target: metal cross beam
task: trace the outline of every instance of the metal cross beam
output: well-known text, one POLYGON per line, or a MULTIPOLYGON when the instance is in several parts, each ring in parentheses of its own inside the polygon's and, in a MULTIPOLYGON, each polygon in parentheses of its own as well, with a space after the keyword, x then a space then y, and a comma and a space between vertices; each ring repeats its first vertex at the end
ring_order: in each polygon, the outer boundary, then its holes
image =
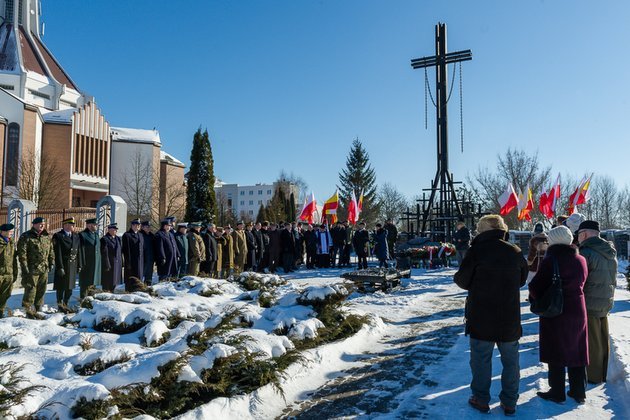
POLYGON ((472 54, 471 50, 465 50, 448 53, 446 44, 447 37, 446 24, 438 23, 435 28, 435 55, 411 60, 411 65, 413 69, 436 67, 436 89, 437 143, 437 172, 430 189, 431 193, 427 205, 424 210, 421 232, 425 232, 430 218, 442 221, 445 234, 445 240, 449 239, 454 227, 452 220, 463 216, 461 204, 457 197, 452 174, 449 172, 448 151, 447 99, 448 95, 447 82, 447 65, 453 63, 472 60, 472 54), (439 201, 436 203, 436 192, 440 192, 439 201))

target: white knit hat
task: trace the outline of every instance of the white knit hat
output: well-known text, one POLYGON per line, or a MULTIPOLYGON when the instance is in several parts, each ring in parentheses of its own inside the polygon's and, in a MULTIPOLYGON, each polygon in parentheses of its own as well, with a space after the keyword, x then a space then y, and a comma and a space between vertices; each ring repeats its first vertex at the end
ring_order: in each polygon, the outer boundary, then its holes
POLYGON ((585 220, 586 220, 585 216, 579 213, 574 213, 568 217, 564 223, 574 234, 578 229, 580 224, 585 220))
POLYGON ((573 240, 573 236, 570 230, 565 226, 559 226, 552 229, 547 233, 550 246, 558 244, 571 245, 573 240))

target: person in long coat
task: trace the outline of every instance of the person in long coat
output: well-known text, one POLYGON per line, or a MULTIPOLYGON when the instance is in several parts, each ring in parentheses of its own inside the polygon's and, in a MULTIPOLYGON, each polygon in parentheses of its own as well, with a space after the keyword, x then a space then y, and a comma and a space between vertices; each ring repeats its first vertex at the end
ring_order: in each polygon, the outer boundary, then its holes
POLYGON ((102 289, 105 291, 113 292, 116 286, 122 282, 122 242, 121 238, 117 236, 118 228, 117 223, 108 225, 106 234, 100 239, 101 245, 101 264, 102 268, 101 281, 102 289))
POLYGON ((376 256, 379 261, 379 267, 387 267, 387 261, 389 258, 389 248, 387 236, 388 234, 387 230, 384 229, 380 223, 376 225, 376 230, 374 235, 375 245, 375 252, 376 256))
POLYGON ((234 270, 236 274, 240 273, 244 270, 247 259, 247 254, 248 250, 247 246, 247 242, 244 230, 244 222, 239 221, 235 230, 231 233, 232 237, 232 243, 234 255, 234 270))
POLYGON ((86 220, 86 227, 79 235, 81 245, 80 250, 82 263, 82 267, 79 274, 80 296, 81 299, 86 298, 87 290, 90 286, 101 286, 101 247, 99 234, 97 230, 97 220, 94 218, 86 220))
POLYGON ((585 402, 586 376, 586 367, 589 362, 587 330, 587 314, 583 289, 587 275, 587 264, 585 258, 579 255, 576 247, 571 245, 573 238, 572 232, 566 226, 559 226, 548 231, 549 247, 537 273, 529 284, 530 299, 539 299, 552 285, 554 269, 554 260, 557 264, 562 281, 563 299, 563 310, 560 315, 552 318, 540 317, 539 326, 540 361, 548 364, 548 377, 550 389, 546 392, 538 392, 539 397, 559 403, 565 401, 565 377, 568 369, 569 387, 568 395, 580 403, 585 402))
POLYGON ((181 223, 177 225, 177 230, 174 235, 179 257, 178 262, 178 277, 182 277, 188 273, 189 253, 189 244, 187 236, 187 223, 181 223))
POLYGON ((55 255, 55 265, 54 290, 56 290, 57 304, 60 311, 67 312, 68 308, 67 306, 76 282, 76 277, 81 268, 81 260, 79 251, 80 247, 80 238, 74 231, 75 219, 72 217, 62 222, 63 228, 53 235, 53 247, 55 255))
POLYGON ((213 272, 209 274, 214 278, 221 278, 222 274, 223 264, 223 254, 226 247, 227 241, 223 234, 223 227, 215 227, 213 234, 213 239, 215 246, 214 250, 213 255, 216 260, 213 265, 213 272))
POLYGON ((353 245, 357 256, 358 262, 358 268, 359 270, 368 268, 367 258, 368 254, 369 240, 369 232, 365 229, 366 225, 364 222, 358 224, 359 228, 355 233, 353 237, 353 245))
POLYGON ((333 241, 330 233, 327 224, 322 224, 319 229, 316 233, 317 241, 317 246, 318 268, 329 268, 331 262, 330 253, 333 246, 333 241))
POLYGON ((152 282, 155 261, 154 260, 154 240, 155 236, 151 229, 151 225, 149 221, 143 221, 141 224, 141 233, 143 237, 143 242, 144 246, 143 253, 143 261, 144 265, 143 270, 143 280, 146 285, 150 286, 152 282))
POLYGON ((468 291, 465 310, 466 322, 465 334, 470 336, 470 365, 472 373, 471 390, 473 394, 467 402, 474 408, 485 413, 489 412, 490 390, 492 379, 492 355, 495 345, 500 350, 502 366, 500 402, 505 414, 512 415, 516 412, 520 379, 519 356, 519 340, 522 335, 520 289, 525 283, 527 276, 527 265, 519 247, 507 242, 508 228, 501 215, 485 215, 477 223, 478 235, 474 238, 461 266, 454 276, 454 281, 459 287, 468 291))
POLYGON ((220 264, 217 252, 217 244, 216 233, 217 229, 214 224, 210 223, 204 231, 201 236, 202 237, 205 249, 205 260, 201 264, 200 270, 210 276, 216 278, 215 273, 221 271, 221 268, 217 269, 217 264, 220 264))
POLYGON ((262 254, 261 261, 258 268, 258 272, 264 272, 269 267, 270 253, 270 246, 269 225, 269 221, 263 221, 260 231, 262 238, 262 254))
POLYGON ((268 256, 269 270, 271 273, 275 273, 277 269, 277 266, 281 264, 281 254, 282 250, 281 245, 280 232, 277 228, 277 224, 271 222, 270 227, 268 234, 269 238, 269 252, 268 256))
POLYGON ((131 284, 129 278, 134 277, 140 280, 144 273, 144 237, 140 232, 141 226, 141 222, 138 218, 131 221, 131 226, 129 230, 122 235, 122 246, 124 273, 124 278, 126 289, 129 292, 131 284))
POLYGON ((187 234, 188 244, 188 274, 198 277, 201 264, 206 260, 206 250, 204 242, 199 232, 201 225, 200 223, 189 223, 189 230, 187 234))
POLYGON ((313 228, 313 224, 308 224, 307 228, 304 232, 303 235, 306 253, 306 269, 313 269, 317 263, 317 235, 313 228))
POLYGON ((282 253, 283 271, 287 273, 294 271, 293 268, 295 260, 295 237, 293 233, 291 224, 287 222, 284 227, 280 232, 280 238, 282 253))
POLYGON ((234 268, 234 255, 232 242, 232 238, 229 227, 225 227, 223 233, 223 237, 225 240, 222 251, 221 278, 227 279, 231 274, 234 268))
POLYGON ((178 263, 179 259, 179 253, 177 244, 174 237, 171 233, 171 226, 169 220, 163 220, 161 223, 161 228, 155 235, 155 241, 154 256, 156 260, 158 276, 160 280, 171 277, 177 277, 179 269, 178 263))
POLYGON ((262 229, 262 224, 257 221, 252 232, 254 235, 256 242, 256 263, 254 264, 258 272, 261 272, 263 270, 261 268, 263 264, 263 256, 265 251, 265 247, 262 229))
POLYGON ((253 232, 253 227, 252 223, 247 223, 245 231, 245 235, 247 248, 247 255, 245 267, 245 271, 255 271, 256 267, 257 244, 256 237, 253 232))

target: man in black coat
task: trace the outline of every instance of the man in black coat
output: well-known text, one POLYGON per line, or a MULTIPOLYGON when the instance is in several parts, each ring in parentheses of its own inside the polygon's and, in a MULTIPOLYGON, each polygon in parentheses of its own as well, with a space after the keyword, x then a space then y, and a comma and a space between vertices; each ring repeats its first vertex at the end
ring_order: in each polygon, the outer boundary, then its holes
POLYGON ((81 243, 78 234, 74 232, 75 220, 72 216, 62 222, 63 228, 58 232, 54 234, 52 239, 55 258, 55 265, 54 288, 56 290, 57 304, 60 312, 68 312, 68 303, 75 285, 77 273, 81 271, 81 260, 79 251, 81 243))
POLYGON ((280 233, 280 231, 275 223, 271 223, 269 231, 269 263, 269 270, 271 273, 275 273, 278 266, 281 264, 282 248, 280 233))
POLYGON ((256 264, 255 262, 256 271, 260 272, 263 260, 263 257, 265 249, 264 240, 262 230, 262 224, 258 221, 254 226, 254 228, 252 232, 254 235, 256 243, 256 264))
POLYGON ((282 258, 283 268, 285 273, 293 272, 293 265, 295 261, 295 237, 292 231, 291 227, 291 223, 286 222, 284 228, 280 233, 280 239, 282 258))
POLYGON ((458 266, 461 266, 463 260, 470 245, 470 232, 463 222, 459 221, 456 226, 457 229, 453 236, 453 241, 455 246, 457 259, 458 261, 458 266))
POLYGON ((178 263, 180 257, 177 245, 174 236, 171 232, 171 226, 170 221, 165 219, 160 223, 161 227, 155 236, 155 241, 154 256, 156 260, 158 276, 160 280, 171 277, 177 277, 179 268, 178 263))
POLYGON ((518 348, 522 333, 520 307, 520 289, 525 283, 528 271, 527 264, 519 248, 506 240, 508 228, 500 215, 485 215, 477 223, 477 235, 454 278, 455 284, 468 291, 465 314, 466 318, 466 334, 470 336, 470 363, 472 374, 470 405, 482 412, 489 412, 492 354, 495 344, 501 354, 501 361, 503 366, 502 377, 501 405, 506 414, 513 414, 517 403, 520 375, 518 348))
POLYGON ((317 241, 318 239, 316 233, 313 228, 313 224, 308 224, 307 229, 303 232, 303 237, 306 250, 306 265, 307 269, 314 269, 317 262, 317 241))
POLYGON ((101 245, 101 263, 102 267, 101 278, 101 283, 103 291, 113 292, 116 286, 121 283, 122 277, 122 243, 121 238, 117 236, 118 228, 116 222, 107 226, 107 233, 100 239, 101 245))
POLYGON ((87 294, 87 289, 91 286, 101 286, 101 252, 100 239, 97 224, 97 219, 94 218, 86 220, 86 229, 78 234, 81 242, 80 250, 82 266, 79 276, 80 294, 81 299, 85 298, 87 294))
POLYGON ((395 254, 395 246, 398 236, 398 230, 396 226, 391 219, 387 219, 385 223, 384 228, 387 232, 387 238, 388 252, 389 258, 394 258, 395 254))
POLYGON ((143 237, 143 246, 144 244, 143 253, 143 279, 145 284, 149 286, 152 284, 152 280, 154 268, 154 234, 151 230, 151 226, 149 221, 143 221, 141 224, 141 230, 140 232, 143 237))
POLYGON ((255 271, 256 269, 257 242, 255 236, 253 232, 253 224, 250 222, 246 223, 245 236, 247 247, 247 253, 245 267, 245 271, 255 271))
POLYGON ((333 246, 331 250, 331 265, 334 269, 336 263, 338 267, 340 267, 343 259, 343 250, 345 242, 345 229, 340 222, 336 222, 335 226, 330 230, 330 234, 332 239, 333 246))
POLYGON ((144 273, 144 236, 140 233, 141 225, 140 219, 135 219, 131 221, 131 225, 129 230, 122 235, 122 248, 125 286, 127 291, 130 291, 130 278, 134 277, 140 280, 144 273))
POLYGON ((269 222, 264 220, 261 226, 260 230, 262 238, 262 253, 261 262, 258 268, 258 272, 264 272, 269 266, 270 245, 269 226, 269 222))
POLYGON ((204 231, 201 235, 204 243, 205 248, 206 258, 201 264, 201 271, 207 274, 208 276, 213 277, 215 272, 218 258, 217 247, 217 241, 215 236, 216 228, 213 223, 209 223, 204 231))
POLYGON ((355 232, 352 240, 355 251, 357 256, 358 262, 358 268, 359 270, 368 268, 367 258, 368 254, 369 240, 369 233, 366 229, 366 225, 363 221, 358 224, 359 229, 355 232))

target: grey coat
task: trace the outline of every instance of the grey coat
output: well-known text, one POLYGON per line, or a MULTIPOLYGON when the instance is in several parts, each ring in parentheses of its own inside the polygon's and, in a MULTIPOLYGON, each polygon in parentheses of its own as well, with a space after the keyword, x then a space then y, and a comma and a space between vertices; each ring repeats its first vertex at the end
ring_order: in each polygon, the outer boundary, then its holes
POLYGON ((591 237, 581 243, 579 248, 580 254, 587 260, 588 274, 584 288, 584 293, 587 311, 588 316, 597 317, 606 317, 614 305, 614 292, 616 285, 617 266, 616 251, 613 244, 599 237, 591 237))

